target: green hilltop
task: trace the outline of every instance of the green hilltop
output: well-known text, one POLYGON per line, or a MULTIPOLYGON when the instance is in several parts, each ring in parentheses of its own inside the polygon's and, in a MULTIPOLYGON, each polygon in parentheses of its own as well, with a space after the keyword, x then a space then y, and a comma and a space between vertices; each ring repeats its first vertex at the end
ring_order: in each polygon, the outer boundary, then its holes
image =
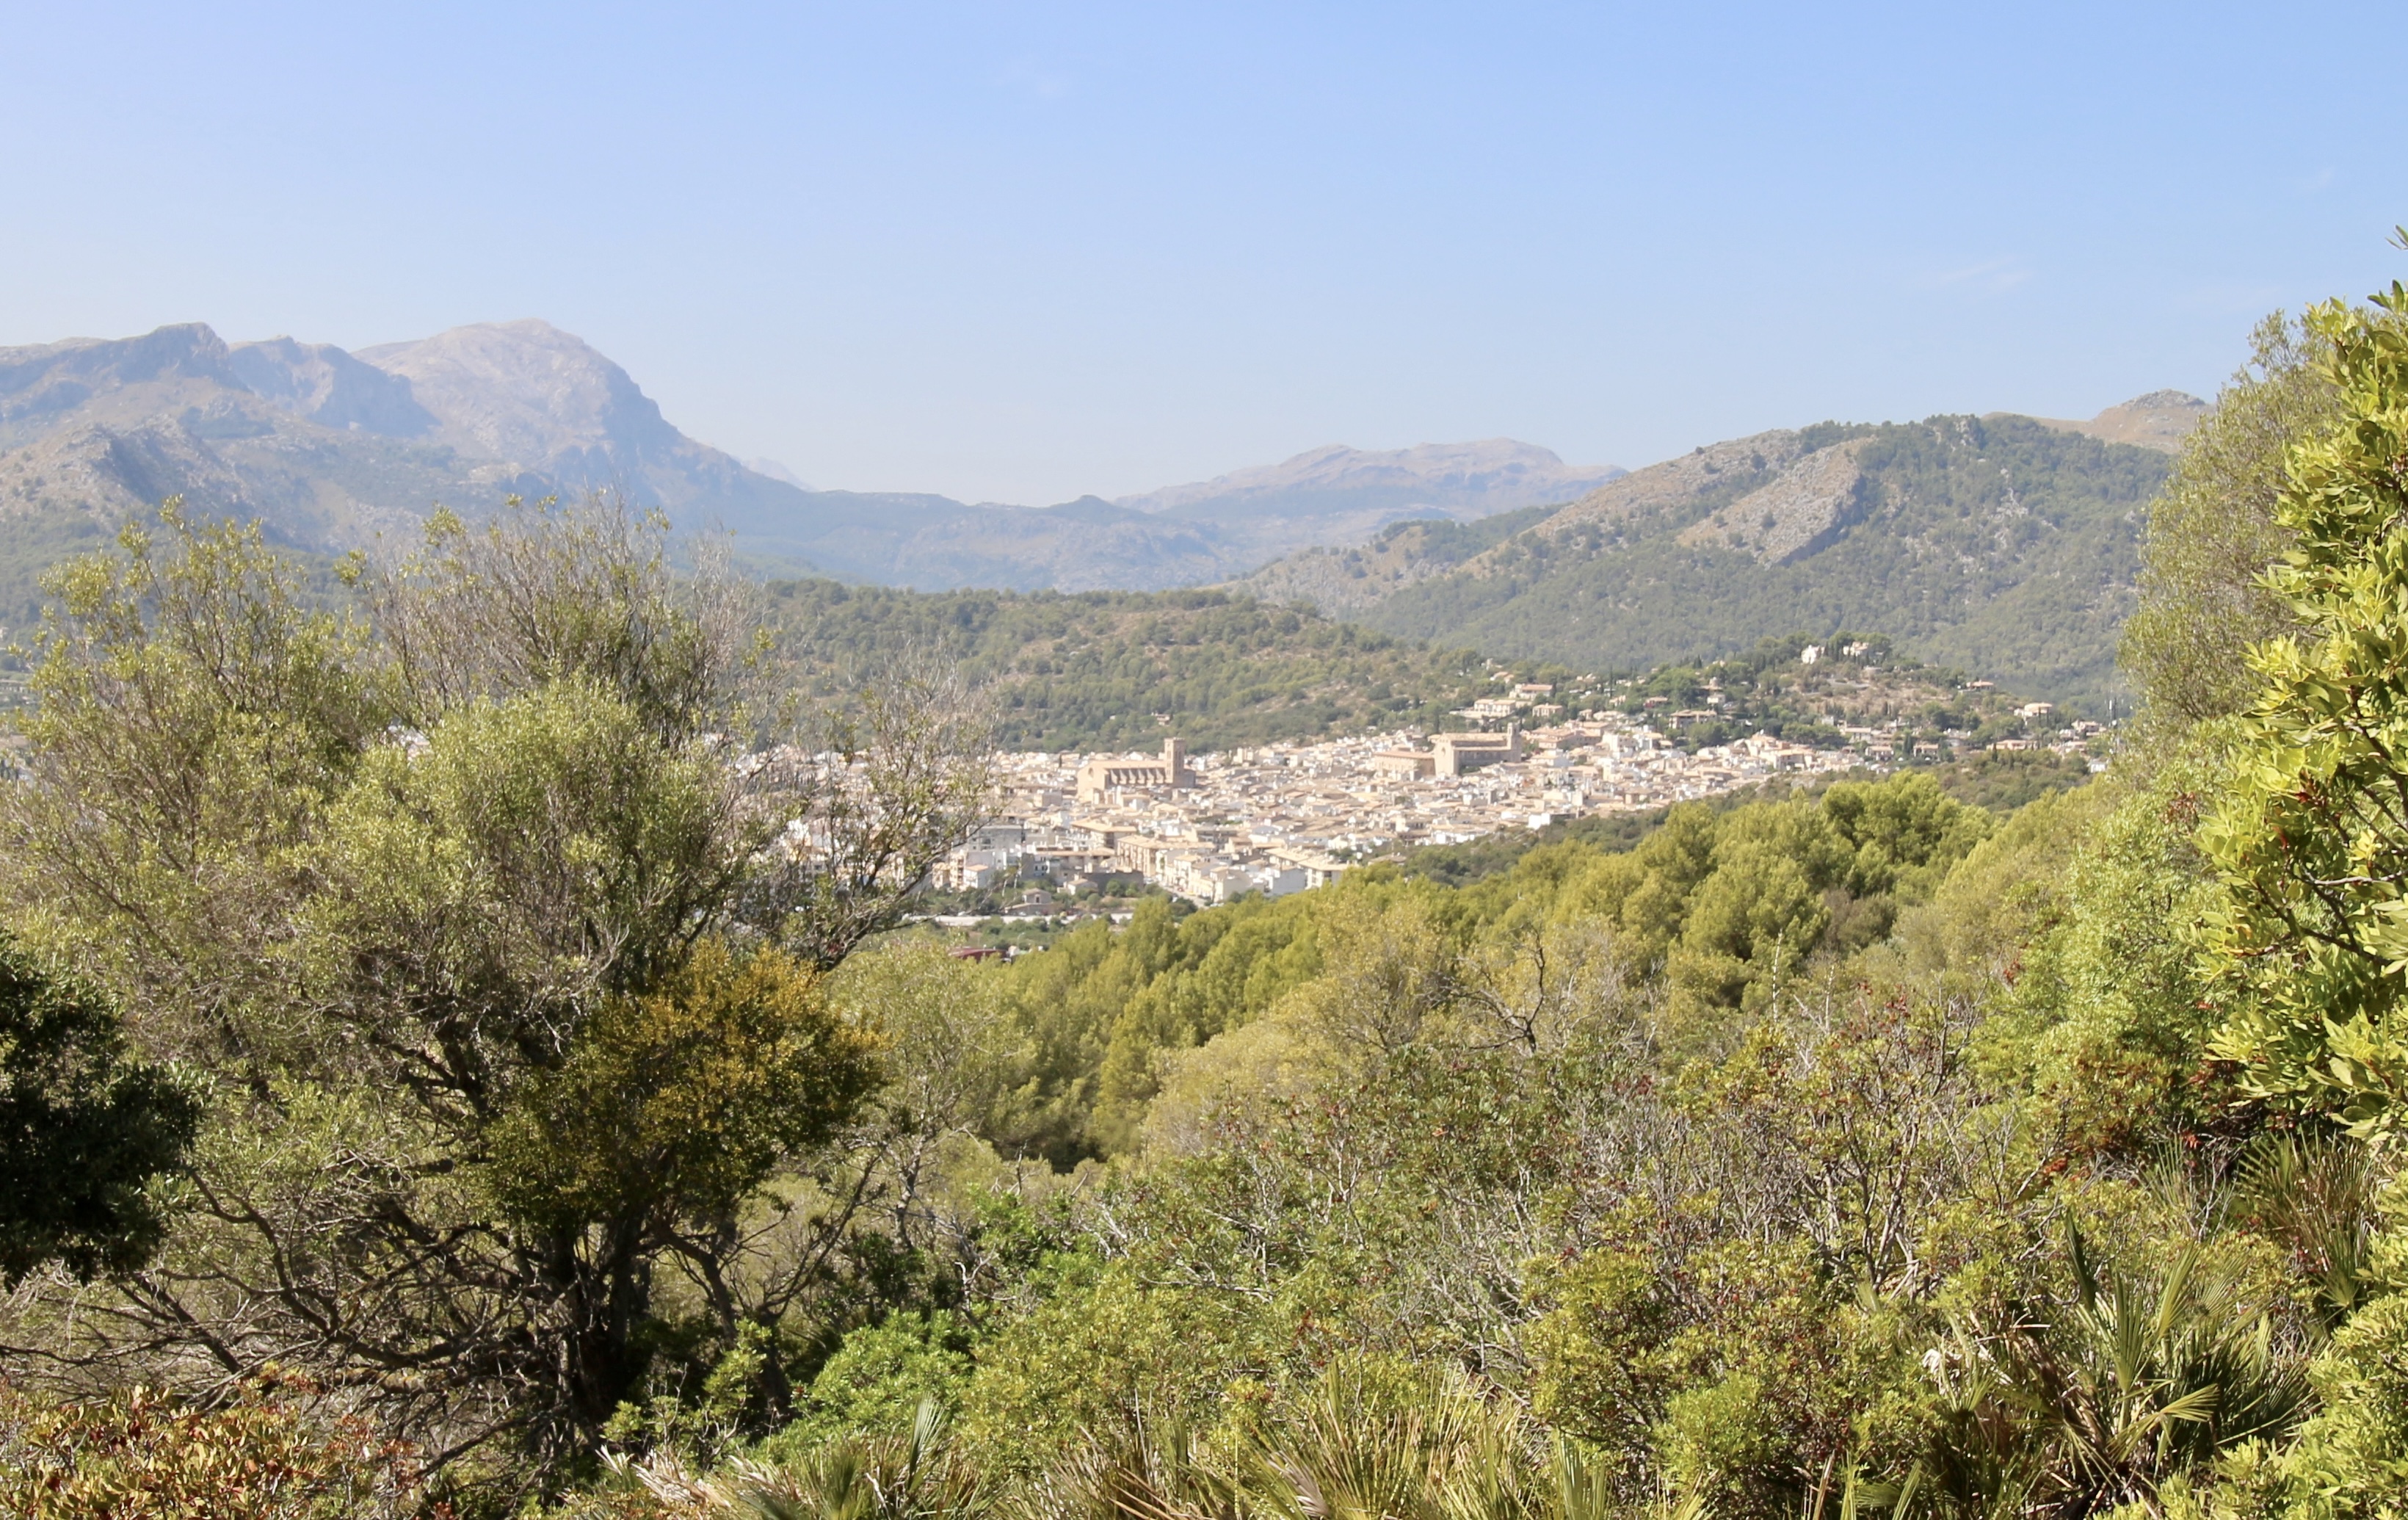
POLYGON ((1882 629, 1915 658, 1967 669, 2064 704, 2101 709, 2114 690, 2117 632, 2132 606, 2143 514, 2171 466, 2161 449, 2113 442, 2031 419, 2002 414, 1869 425, 1828 423, 1726 442, 1619 479, 1569 507, 1495 523, 1397 524, 1359 550, 1294 555, 1240 583, 1267 598, 1300 597, 1394 635, 1476 646, 1502 656, 1626 669, 1725 654, 1795 630, 1882 629))
POLYGON ((1089 593, 967 591, 923 593, 802 580, 768 587, 769 609, 792 681, 806 694, 829 693, 867 676, 900 651, 939 655, 994 695, 997 742, 1011 749, 1087 749, 1151 743, 1172 729, 1204 750, 1409 725, 1453 725, 1446 714, 1491 690, 1495 667, 1474 652, 1443 650, 1226 592, 1089 593))
POLYGON ((1539 681, 1574 715, 1665 716, 1659 710, 1721 703, 1713 722, 1680 724, 1676 740, 1685 748, 1729 742, 1754 731, 1825 748, 1842 742, 1834 724, 1903 721, 1902 742, 1970 737, 1977 744, 2027 731, 2005 688, 1968 687, 1962 671, 1921 664, 1879 633, 1830 648, 1817 666, 1799 665, 1802 640, 1794 632, 1720 661, 1584 672, 1544 658, 1508 659, 1378 632, 1294 605, 1274 605, 1222 590, 1133 593, 915 592, 800 580, 768 586, 766 611, 788 688, 809 699, 837 698, 899 658, 932 654, 993 697, 996 742, 1010 750, 1085 750, 1146 746, 1173 732, 1201 751, 1397 729, 1463 727, 1458 710, 1509 682, 1539 681))

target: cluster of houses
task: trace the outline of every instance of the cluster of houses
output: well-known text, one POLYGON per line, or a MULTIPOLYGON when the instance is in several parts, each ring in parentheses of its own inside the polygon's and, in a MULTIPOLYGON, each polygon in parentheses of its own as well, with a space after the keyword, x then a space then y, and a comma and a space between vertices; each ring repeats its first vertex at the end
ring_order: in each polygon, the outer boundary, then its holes
POLYGON ((1688 754, 1642 722, 1616 717, 1495 732, 1389 735, 1189 755, 1180 738, 1166 738, 1158 754, 1015 753, 1001 757, 1005 789, 997 817, 941 866, 933 884, 950 891, 1015 886, 1051 896, 1128 876, 1207 906, 1252 893, 1274 897, 1326 883, 1355 862, 1412 845, 1463 842, 1505 829, 1536 828, 1582 813, 1640 810, 1730 790, 1781 772, 1841 769, 1862 762, 1862 755, 1790 744, 1761 735, 1688 754))
MULTIPOLYGON (((1761 734, 1686 752, 1668 737, 1727 716, 1719 681, 1707 681, 1701 709, 1676 710, 1666 697, 1647 697, 1636 714, 1613 712, 1566 721, 1550 685, 1524 683, 1476 701, 1457 715, 1480 726, 1463 732, 1408 732, 1190 755, 1181 738, 1166 738, 1158 753, 1017 753, 1002 757, 1005 789, 997 817, 941 866, 934 884, 956 890, 1018 885, 1034 902, 1130 877, 1207 906, 1252 893, 1274 897, 1326 883, 1354 863, 1413 845, 1455 843, 1584 814, 1644 810, 1734 790, 1783 773, 1828 772, 1939 758, 1966 747, 1970 733, 1915 740, 1901 721, 1855 726, 1831 715, 1841 745, 1809 747, 1761 734)), ((2000 740, 1992 748, 2080 750, 2100 725, 2080 722, 2042 738, 2055 710, 2037 701, 2018 710, 2031 737, 2000 740)), ((1825 651, 1810 645, 1799 658, 1813 666, 1825 651)), ((1869 647, 1852 643, 1840 652, 1856 658, 1869 647)))

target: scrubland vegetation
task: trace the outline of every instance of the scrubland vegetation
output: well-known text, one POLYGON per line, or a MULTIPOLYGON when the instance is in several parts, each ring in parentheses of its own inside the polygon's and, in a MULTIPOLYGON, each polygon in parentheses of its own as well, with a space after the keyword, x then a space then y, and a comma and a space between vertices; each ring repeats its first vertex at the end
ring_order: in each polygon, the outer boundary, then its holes
POLYGON ((488 534, 443 523, 417 565, 360 573, 358 615, 312 611, 241 532, 187 525, 69 572, 37 668, 31 781, 9 796, 11 954, 0 1102, 75 1208, 8 1172, 0 1477, 42 1514, 109 1513, 119 1493, 167 1494, 193 1513, 1230 1517, 2396 1515, 2408 1511, 2408 1227, 2399 1166, 2408 860, 2408 290, 2269 332, 2159 500, 2128 657, 2147 717, 2099 780, 1972 792, 1918 772, 1669 813, 1638 839, 1563 839, 1453 872, 1373 867, 1297 897, 1085 927, 1008 968, 882 937, 924 866, 975 817, 982 720, 942 679, 904 669, 796 714, 746 674, 776 668, 734 595, 663 576, 639 527, 582 514, 509 515, 488 534))

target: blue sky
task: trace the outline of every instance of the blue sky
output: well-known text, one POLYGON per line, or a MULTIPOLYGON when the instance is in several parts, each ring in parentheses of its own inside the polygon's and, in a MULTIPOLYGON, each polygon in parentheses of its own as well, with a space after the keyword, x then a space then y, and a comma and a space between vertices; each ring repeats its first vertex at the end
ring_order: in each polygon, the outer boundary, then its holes
POLYGON ((2372 289, 2408 268, 2383 238, 2408 212, 2408 156, 2398 151, 2396 12, 2369 7, 1337 6, 1281 5, 0 6, 0 345, 206 320, 232 339, 282 333, 354 347, 519 315, 549 318, 624 363, 681 427, 739 453, 774 455, 817 484, 1029 502, 1134 492, 1343 441, 1366 448, 1506 435, 1547 445, 1574 462, 1638 464, 1770 426, 2000 409, 2078 416, 2162 384, 2211 394, 2265 309, 2372 289))

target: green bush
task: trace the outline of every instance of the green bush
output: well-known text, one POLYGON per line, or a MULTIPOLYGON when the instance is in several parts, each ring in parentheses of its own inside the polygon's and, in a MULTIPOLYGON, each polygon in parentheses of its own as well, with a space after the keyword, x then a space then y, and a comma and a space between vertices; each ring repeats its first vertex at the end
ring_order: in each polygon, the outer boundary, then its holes
POLYGON ((828 1437, 848 1432, 885 1437, 908 1434, 923 1402, 957 1406, 972 1368, 969 1330, 958 1315, 946 1311, 897 1312, 882 1322, 852 1332, 820 1369, 804 1398, 800 1418, 762 1443, 761 1454, 770 1459, 788 1457, 828 1437))

